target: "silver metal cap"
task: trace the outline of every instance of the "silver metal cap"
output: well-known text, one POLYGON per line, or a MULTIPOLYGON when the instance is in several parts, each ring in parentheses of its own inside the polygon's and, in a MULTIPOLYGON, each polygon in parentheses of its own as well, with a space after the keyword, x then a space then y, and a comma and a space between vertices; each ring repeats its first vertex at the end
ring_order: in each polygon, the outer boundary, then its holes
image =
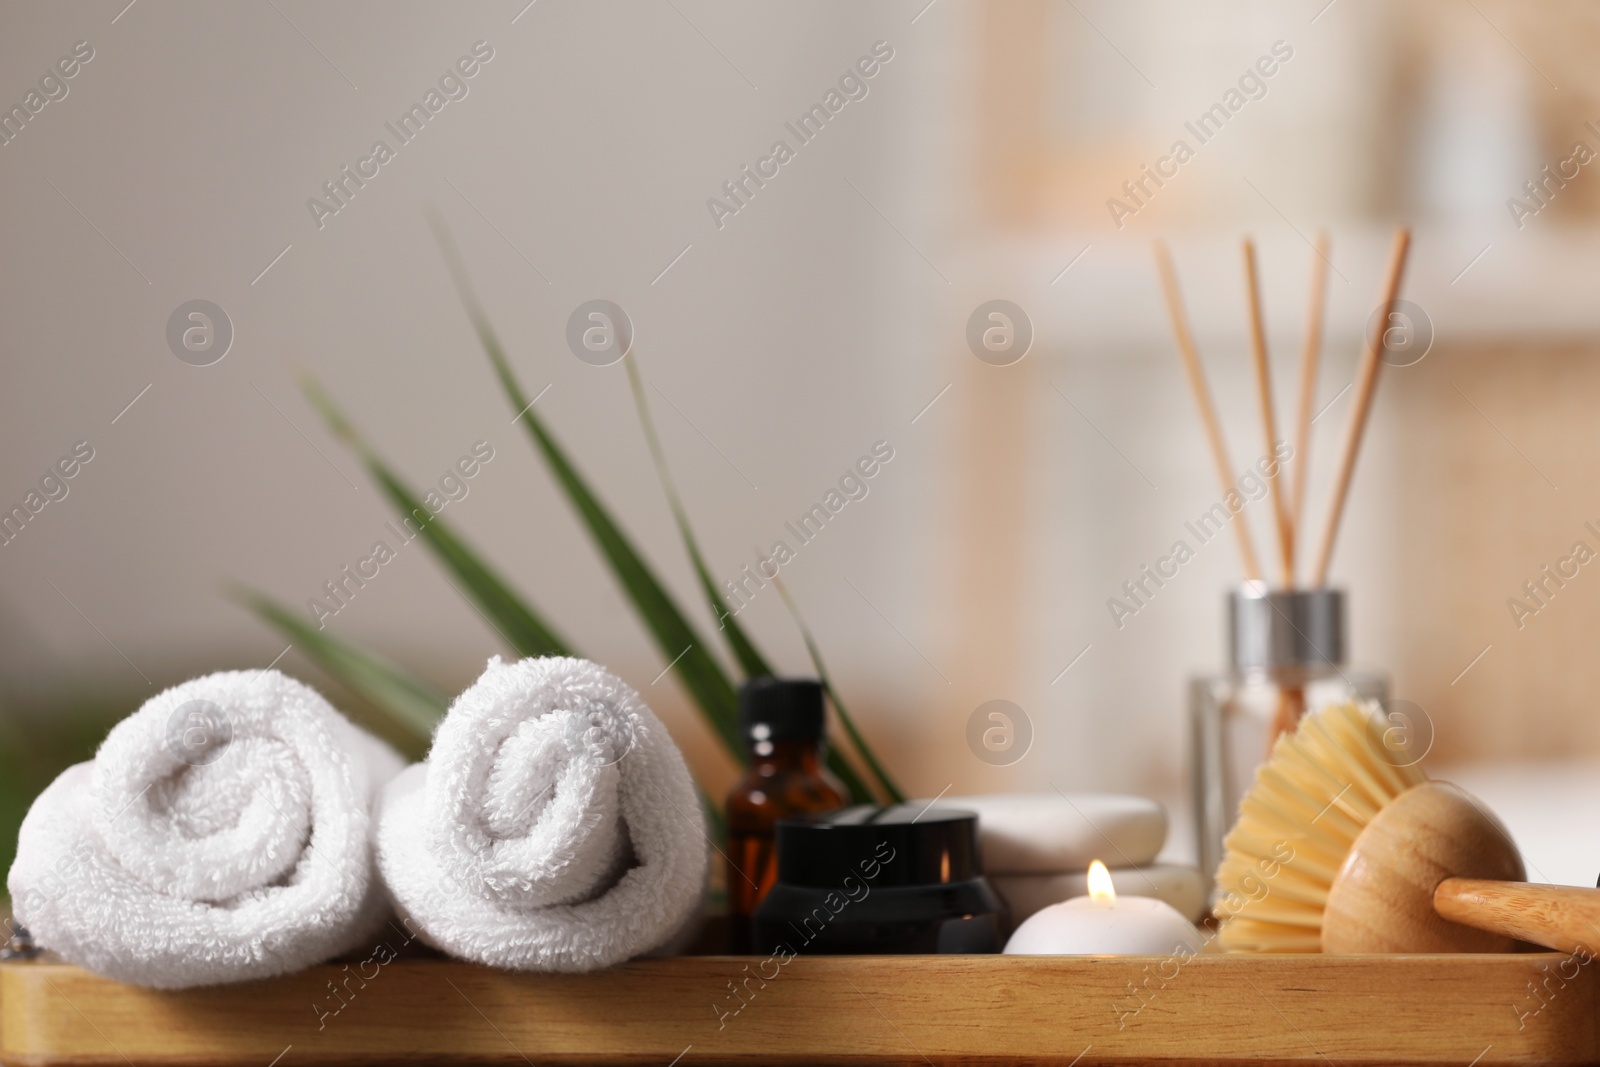
POLYGON ((1263 670, 1328 669, 1346 662, 1344 591, 1335 589, 1269 590, 1264 582, 1247 582, 1228 595, 1229 657, 1235 670, 1263 670))

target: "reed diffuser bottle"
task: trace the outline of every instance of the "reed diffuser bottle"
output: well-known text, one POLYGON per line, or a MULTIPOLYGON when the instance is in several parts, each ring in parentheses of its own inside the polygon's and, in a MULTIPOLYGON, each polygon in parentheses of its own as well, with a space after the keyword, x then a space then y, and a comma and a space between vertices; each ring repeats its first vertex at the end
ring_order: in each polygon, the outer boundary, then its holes
POLYGON ((1410 230, 1396 228, 1379 299, 1380 314, 1372 315, 1354 380, 1350 417, 1335 472, 1320 547, 1312 557, 1307 585, 1297 584, 1299 550, 1307 541, 1303 519, 1326 293, 1327 237, 1320 234, 1314 249, 1311 294, 1303 348, 1294 449, 1281 454, 1254 243, 1247 237, 1241 243, 1250 345, 1266 455, 1278 461, 1261 471, 1271 496, 1281 589, 1272 590, 1259 578, 1263 574, 1233 475, 1221 423, 1211 396, 1184 307, 1170 253, 1159 240, 1155 245, 1156 263, 1178 353, 1190 383, 1238 542, 1246 583, 1227 600, 1230 667, 1224 675, 1192 681, 1190 699, 1193 734, 1192 771, 1199 864, 1213 876, 1224 854, 1222 844, 1257 767, 1266 759, 1279 734, 1294 728, 1303 714, 1339 700, 1387 700, 1387 683, 1382 677, 1346 669, 1345 608, 1343 592, 1326 587, 1330 562, 1383 359, 1410 245, 1410 230), (1286 491, 1281 463, 1291 457, 1296 466, 1292 494, 1286 491))
POLYGON ((1227 602, 1229 669, 1224 673, 1191 681, 1192 771, 1199 865, 1206 874, 1213 876, 1223 856, 1222 840, 1238 816, 1239 804, 1279 733, 1293 729, 1302 715, 1330 704, 1356 700, 1387 701, 1388 683, 1384 675, 1348 668, 1344 591, 1325 588, 1269 591, 1262 582, 1247 582, 1229 594, 1227 602))

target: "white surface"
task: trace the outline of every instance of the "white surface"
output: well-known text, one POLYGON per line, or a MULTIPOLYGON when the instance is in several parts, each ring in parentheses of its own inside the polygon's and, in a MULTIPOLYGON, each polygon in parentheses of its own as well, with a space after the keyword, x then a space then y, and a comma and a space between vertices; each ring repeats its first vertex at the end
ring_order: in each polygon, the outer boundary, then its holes
POLYGON ((1110 866, 1133 867, 1149 863, 1161 850, 1167 835, 1167 818, 1161 804, 1147 798, 1106 794, 1018 793, 948 797, 940 802, 940 807, 973 811, 979 815, 979 832, 985 874, 1059 873, 1072 871, 1080 876, 1091 861, 1098 859, 1110 866))
POLYGON ((1455 783, 1472 794, 1507 827, 1523 856, 1529 881, 1593 887, 1600 872, 1600 761, 1572 761, 1557 763, 1477 764, 1428 770, 1432 777, 1455 783))
MULTIPOLYGON (((1147 896, 1164 901, 1192 920, 1198 920, 1204 909, 1206 885, 1197 869, 1191 866, 1158 865, 1140 868, 1110 870, 1113 886, 1119 896, 1147 896)), ((1010 906, 1012 922, 1019 924, 1036 913, 1056 903, 1087 895, 1086 870, 1075 873, 991 875, 989 881, 1010 906)))

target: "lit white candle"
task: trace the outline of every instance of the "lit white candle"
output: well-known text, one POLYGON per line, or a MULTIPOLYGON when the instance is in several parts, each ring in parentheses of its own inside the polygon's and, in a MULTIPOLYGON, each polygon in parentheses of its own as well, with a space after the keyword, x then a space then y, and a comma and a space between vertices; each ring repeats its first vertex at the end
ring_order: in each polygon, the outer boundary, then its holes
POLYGON ((1188 955, 1200 952, 1204 942, 1197 928, 1178 911, 1161 900, 1145 897, 1117 897, 1106 865, 1097 860, 1091 863, 1087 877, 1089 895, 1054 904, 1034 914, 1016 929, 1003 951, 1007 954, 1048 955, 1188 955))

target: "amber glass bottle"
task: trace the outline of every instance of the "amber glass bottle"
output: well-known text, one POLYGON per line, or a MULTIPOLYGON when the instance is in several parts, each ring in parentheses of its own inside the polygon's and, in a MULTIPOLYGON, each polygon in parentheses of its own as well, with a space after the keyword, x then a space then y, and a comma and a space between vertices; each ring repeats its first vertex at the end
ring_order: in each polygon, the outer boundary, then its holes
POLYGON ((749 952, 752 914, 777 877, 775 837, 778 819, 837 810, 847 803, 842 787, 825 768, 825 711, 823 687, 815 680, 765 678, 748 681, 738 695, 740 731, 750 756, 750 767, 727 796, 728 863, 727 880, 732 948, 735 953, 749 952))

